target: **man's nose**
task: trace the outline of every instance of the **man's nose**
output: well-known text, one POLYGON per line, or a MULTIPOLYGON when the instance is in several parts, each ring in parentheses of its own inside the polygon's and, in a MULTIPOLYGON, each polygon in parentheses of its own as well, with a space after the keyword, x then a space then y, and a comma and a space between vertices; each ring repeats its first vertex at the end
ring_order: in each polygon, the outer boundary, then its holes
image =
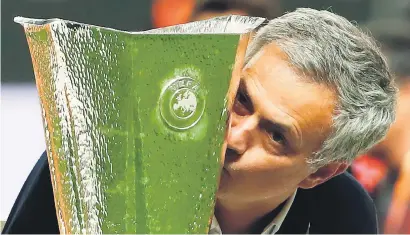
POLYGON ((246 150, 252 143, 254 140, 254 136, 253 136, 258 125, 258 121, 256 115, 250 115, 245 117, 233 117, 230 130, 228 136, 227 140, 228 148, 234 149, 238 154, 243 154, 246 150))

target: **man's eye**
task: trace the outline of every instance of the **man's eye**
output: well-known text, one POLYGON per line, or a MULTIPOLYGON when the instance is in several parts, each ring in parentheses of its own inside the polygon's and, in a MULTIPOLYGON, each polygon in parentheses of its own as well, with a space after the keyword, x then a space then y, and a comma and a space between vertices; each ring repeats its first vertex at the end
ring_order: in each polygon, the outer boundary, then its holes
POLYGON ((284 143, 285 141, 285 139, 282 133, 278 131, 273 131, 269 133, 269 135, 271 139, 272 140, 278 143, 284 143))
POLYGON ((253 112, 252 105, 251 101, 250 101, 248 96, 242 91, 238 91, 238 92, 235 99, 234 107, 233 109, 235 113, 241 116, 245 116, 250 114, 253 112))
POLYGON ((249 101, 247 96, 242 92, 240 92, 242 91, 238 92, 237 97, 237 99, 241 104, 246 106, 247 105, 249 101))

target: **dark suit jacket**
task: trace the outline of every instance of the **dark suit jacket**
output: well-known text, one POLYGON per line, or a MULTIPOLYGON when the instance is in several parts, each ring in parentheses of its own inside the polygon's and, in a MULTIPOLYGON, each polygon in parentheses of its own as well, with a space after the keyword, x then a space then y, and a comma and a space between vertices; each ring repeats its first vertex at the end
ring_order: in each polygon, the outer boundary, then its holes
MULTIPOLYGON (((344 173, 315 188, 307 190, 298 190, 293 204, 278 233, 281 234, 297 234, 306 233, 309 229, 309 233, 330 234, 377 234, 377 221, 375 208, 371 199, 367 193, 353 177, 346 173, 344 173)), ((43 154, 28 177, 13 207, 3 230, 3 233, 34 234, 55 234, 59 233, 50 175, 46 153, 43 154)))

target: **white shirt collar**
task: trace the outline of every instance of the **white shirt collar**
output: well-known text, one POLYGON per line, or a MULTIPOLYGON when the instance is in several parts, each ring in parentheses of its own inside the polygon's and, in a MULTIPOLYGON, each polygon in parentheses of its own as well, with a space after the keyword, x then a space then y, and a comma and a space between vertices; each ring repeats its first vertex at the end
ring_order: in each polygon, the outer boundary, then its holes
MULTIPOLYGON (((296 195, 297 189, 292 195, 286 202, 282 209, 269 225, 266 226, 262 233, 263 234, 274 234, 278 231, 282 224, 285 219, 285 218, 289 211, 296 195)), ((212 221, 211 227, 208 234, 222 234, 222 232, 218 222, 215 216, 213 216, 212 221)))

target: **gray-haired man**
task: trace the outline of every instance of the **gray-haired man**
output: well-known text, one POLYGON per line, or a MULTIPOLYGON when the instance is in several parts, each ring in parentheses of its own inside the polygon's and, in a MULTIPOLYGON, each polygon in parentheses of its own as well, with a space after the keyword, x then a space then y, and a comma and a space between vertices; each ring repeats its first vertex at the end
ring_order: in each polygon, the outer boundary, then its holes
MULTIPOLYGON (((241 82, 232 113, 232 125, 227 140, 228 146, 221 183, 217 196, 217 203, 212 232, 235 233, 274 233, 278 231, 282 223, 287 220, 286 215, 292 207, 298 189, 311 189, 344 172, 355 157, 368 149, 382 139, 395 117, 396 90, 384 58, 373 40, 344 18, 329 12, 309 9, 299 9, 280 17, 272 20, 259 30, 248 48, 245 66, 242 73, 241 82)), ((352 210, 349 218, 339 218, 347 221, 352 218, 357 218, 352 210)), ((340 233, 353 233, 356 231, 340 231, 340 233)), ((338 204, 337 199, 333 197, 333 203, 338 204)), ((358 226, 368 226, 364 223, 358 226)))

